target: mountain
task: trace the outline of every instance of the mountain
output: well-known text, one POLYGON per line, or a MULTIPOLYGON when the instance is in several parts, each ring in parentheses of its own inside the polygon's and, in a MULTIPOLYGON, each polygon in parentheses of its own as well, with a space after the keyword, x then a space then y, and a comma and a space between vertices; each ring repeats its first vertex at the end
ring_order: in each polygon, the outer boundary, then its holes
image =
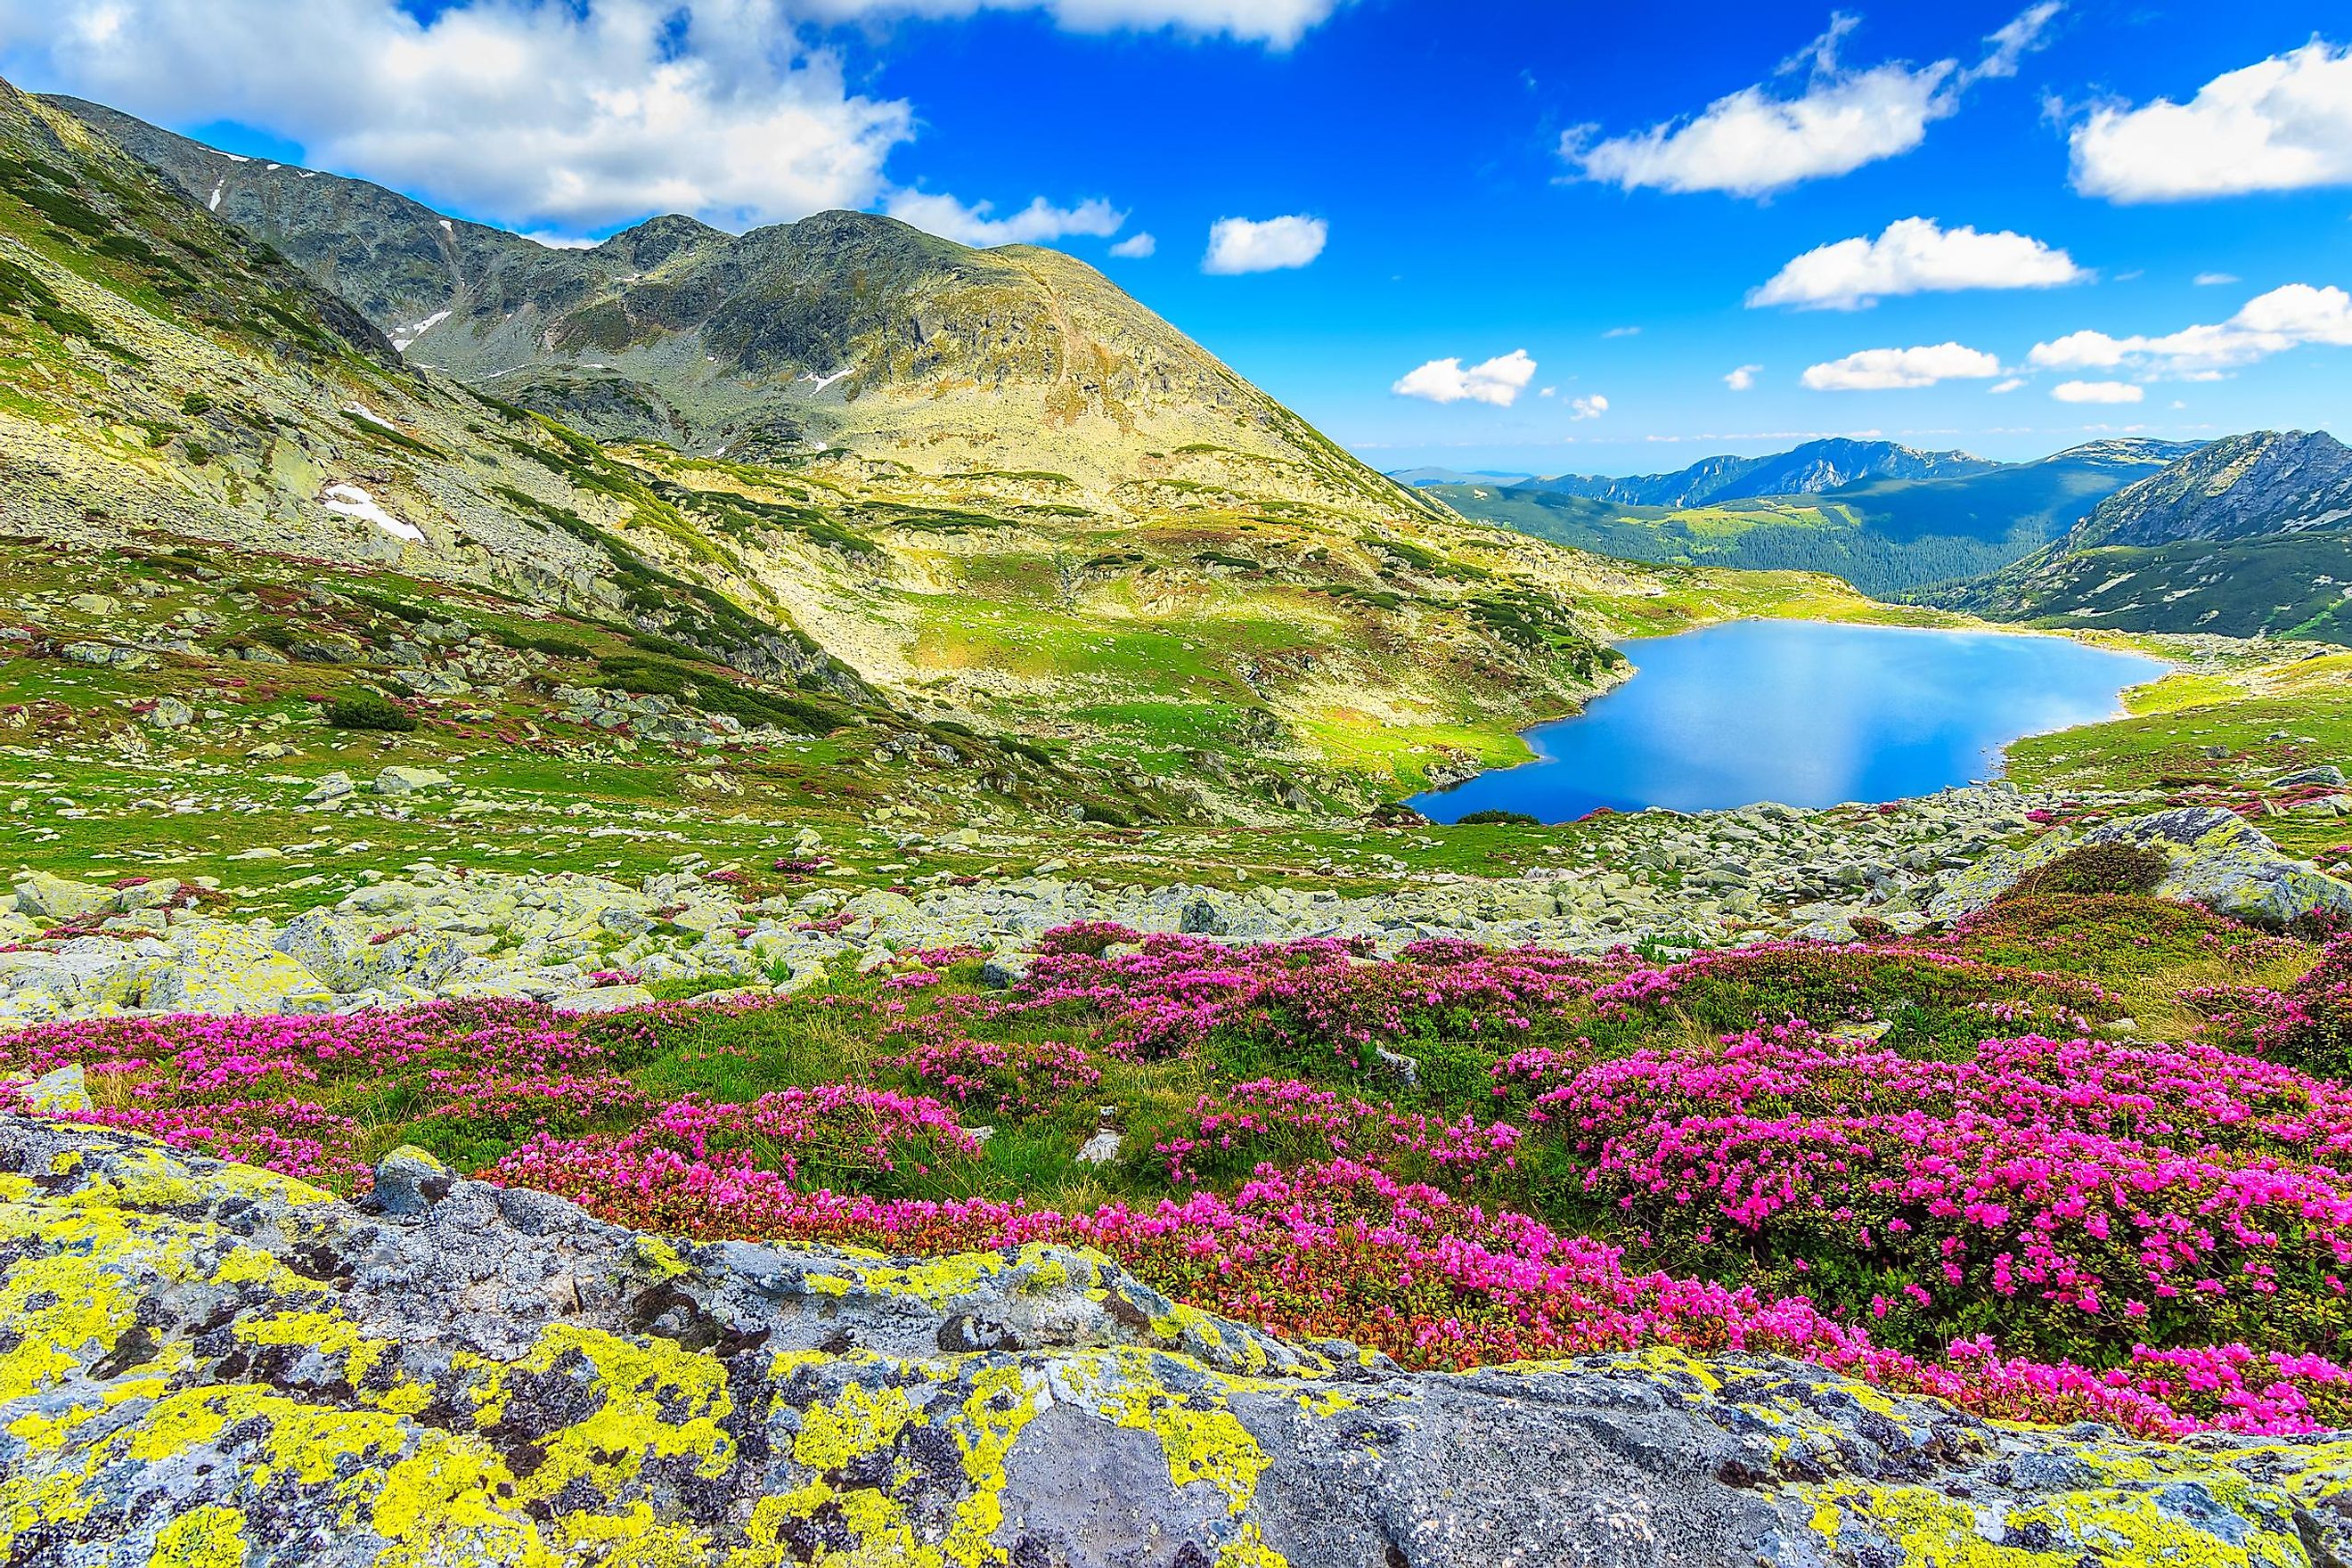
MULTIPOLYGON (((1878 476, 1811 493, 1723 499, 1679 506, 1641 506, 1549 489, 1541 485, 1435 487, 1431 492, 1462 512, 1567 544, 1626 559, 1752 569, 1820 571, 1840 575, 1865 592, 1883 596, 1997 570, 2063 535, 2109 494, 2195 448, 2179 443, 2116 439, 2088 444, 2032 463, 1995 465, 1930 478, 1878 476)), ((1817 477, 1827 458, 1801 457, 1803 448, 1778 458, 1755 459, 1751 475, 1817 477)), ((1684 488, 1684 475, 1614 483, 1684 488)))
POLYGON ((2352 526, 2352 449, 2324 432, 2258 432, 2214 441, 2110 497, 2071 532, 2064 543, 2069 552, 2105 546, 2153 546, 2192 541, 2232 541, 2352 526))
POLYGON ((1818 493, 1875 477, 1914 479, 1954 478, 1992 470, 2000 466, 1961 452, 1926 452, 1885 441, 1827 438, 1806 443, 1783 453, 1756 458, 1724 456, 1706 458, 1675 473, 1620 479, 1568 475, 1533 480, 1517 488, 1593 499, 1624 505, 1681 508, 1707 503, 1772 496, 1818 493))
POLYGON ((196 202, 268 244, 365 315, 408 357, 603 438, 652 439, 710 456, 757 463, 839 447, 936 476, 979 469, 1050 471, 1103 489, 1127 483, 1248 485, 1339 508, 1421 507, 1079 260, 1033 246, 973 250, 873 214, 834 212, 734 237, 680 216, 653 218, 587 249, 561 249, 447 216, 382 187, 308 169, 236 157, 90 103, 55 100, 167 174, 196 202))
POLYGON ((2352 581, 2352 449, 2326 433, 2289 431, 2237 435, 2203 446, 2108 496, 2058 541, 2000 572, 1932 594, 1936 601, 1998 618, 2140 631, 2201 631, 2233 636, 2275 635, 2339 639, 2352 634, 2346 596, 2352 581))
POLYGON ((625 772, 748 732, 737 788, 966 823, 1013 815, 1256 821, 1364 806, 1526 754, 1517 734, 1619 679, 1613 640, 1836 592, 1820 583, 1637 570, 1470 521, 1367 468, 1081 264, 1044 251, 970 251, 884 219, 835 214, 736 238, 672 217, 574 253, 447 222, 375 187, 140 136, 141 145, 211 169, 170 178, 99 131, 137 123, 26 98, 0 83, 0 586, 18 620, 0 656, 22 689, 46 692, 41 658, 79 663, 55 723, 90 726, 89 744, 156 743, 110 714, 213 711, 228 684, 315 715, 299 699, 404 703, 420 760, 499 751, 625 772), (247 664, 293 659, 299 674, 252 677, 247 664))

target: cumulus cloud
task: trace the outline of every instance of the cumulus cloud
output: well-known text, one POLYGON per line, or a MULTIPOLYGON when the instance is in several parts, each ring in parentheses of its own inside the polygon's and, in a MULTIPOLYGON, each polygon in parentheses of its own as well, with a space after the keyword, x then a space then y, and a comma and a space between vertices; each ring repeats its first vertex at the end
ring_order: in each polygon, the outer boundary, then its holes
POLYGON ((2028 360, 2037 367, 2065 371, 2134 368, 2157 377, 2211 380, 2225 372, 2305 344, 2352 346, 2352 296, 2341 288, 2292 284, 2257 296, 2223 323, 2190 326, 2165 335, 2116 337, 2097 331, 2081 331, 2032 346, 2028 360))
POLYGON ((1951 342, 1937 345, 1865 350, 1807 368, 1801 379, 1804 385, 1812 390, 1879 390, 1920 388, 1956 379, 1990 379, 2002 374, 1999 357, 1951 342))
POLYGON ((1443 404, 1471 400, 1504 407, 1511 406, 1531 381, 1538 366, 1523 348, 1465 368, 1457 357, 1429 361, 1399 379, 1391 387, 1393 394, 1443 404))
POLYGON ((1595 418, 1606 413, 1610 405, 1609 401, 1604 395, 1596 394, 1574 398, 1570 400, 1571 418, 1577 420, 1595 418))
POLYGON ((1212 226, 1208 247, 1202 265, 1206 273, 1230 275, 1302 268, 1312 262, 1323 250, 1328 239, 1328 225, 1324 219, 1299 215, 1291 215, 1259 220, 1234 217, 1220 218, 1212 226))
POLYGON ((436 204, 526 232, 570 237, 663 212, 684 212, 728 229, 796 218, 824 208, 888 206, 937 231, 985 243, 1106 233, 1102 203, 1062 210, 1042 201, 1000 217, 983 205, 959 211, 948 197, 895 190, 885 163, 915 132, 910 103, 852 89, 840 58, 822 42, 827 26, 905 16, 963 16, 983 9, 1039 11, 1070 30, 1172 29, 1285 48, 1347 0, 451 0, 423 19, 398 0, 0 0, 0 57, 14 78, 77 92, 167 124, 242 121, 300 145, 306 163, 383 183, 436 204))
POLYGON ((1598 126, 1570 129, 1561 139, 1560 154, 1581 177, 1633 189, 1648 187, 1675 192, 1717 191, 1758 197, 1807 180, 1843 174, 1866 164, 1906 153, 1922 143, 1928 125, 1958 112, 1963 90, 1979 79, 2013 75, 2021 54, 2038 46, 2042 34, 2062 7, 2055 0, 2031 7, 1988 38, 1984 57, 1970 68, 1951 58, 1916 68, 1904 61, 1852 68, 1839 59, 1840 46, 1860 19, 1836 13, 1824 35, 1780 68, 1780 76, 1803 76, 1802 90, 1790 95, 1762 82, 1718 99, 1695 116, 1663 122, 1640 132, 1596 141, 1598 126))
POLYGON ((1156 253, 1157 244, 1155 235, 1142 231, 1109 247, 1109 254, 1114 257, 1131 259, 1149 258, 1156 253))
POLYGON ((1736 368, 1722 378, 1727 387, 1735 392, 1742 392, 1751 389, 1755 384, 1757 375, 1765 368, 1759 364, 1744 364, 1736 368))
POLYGON ((851 92, 836 56, 804 40, 782 0, 462 0, 423 22, 388 0, 0 0, 0 44, 17 70, 166 123, 236 121, 265 128, 302 145, 307 162, 382 182, 513 226, 573 232, 673 210, 731 227, 870 204, 886 190, 885 158, 913 133, 910 105, 851 92))
POLYGON ((2137 384, 2113 381, 2075 381, 2063 382, 2052 389, 2052 396, 2058 401, 2073 404, 2120 405, 2140 403, 2145 397, 2144 388, 2137 384))
POLYGON ((2095 109, 2072 133, 2073 181, 2078 192, 2123 203, 2165 201, 2352 184, 2352 45, 2339 47, 2316 39, 2300 47, 2215 78, 2185 104, 2160 98, 2141 107, 2108 106, 2095 109))
POLYGON ((983 201, 968 205, 951 195, 900 190, 888 196, 884 206, 888 215, 937 236, 976 247, 1042 243, 1073 235, 1108 237, 1124 225, 1126 215, 1100 198, 1091 199, 1068 209, 1053 205, 1041 197, 1033 199, 1027 206, 1003 217, 992 216, 992 204, 983 201))
POLYGON ((1912 217, 1891 223, 1877 237, 1857 237, 1815 248, 1791 259, 1774 277, 1748 295, 1749 308, 1780 305, 1817 309, 1856 310, 1875 304, 1880 298, 1925 292, 2053 287, 2080 281, 2091 276, 2064 251, 2012 230, 1985 234, 1968 226, 1946 230, 1930 218, 1912 217))

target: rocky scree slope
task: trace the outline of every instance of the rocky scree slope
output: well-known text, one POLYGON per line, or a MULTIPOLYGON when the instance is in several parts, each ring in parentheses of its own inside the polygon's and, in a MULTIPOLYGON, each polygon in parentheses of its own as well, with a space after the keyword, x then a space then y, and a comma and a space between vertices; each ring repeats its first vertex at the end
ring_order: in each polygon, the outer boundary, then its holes
POLYGON ((2227 437, 2205 446, 2108 497, 2063 539, 1991 576, 1928 594, 1937 603, 2000 618, 2132 630, 2197 631, 2240 637, 2267 635, 2342 640, 2347 583, 2352 583, 2352 450, 2324 432, 2262 432, 2227 437))
POLYGON ((1865 1568, 1996 1553, 2025 1563, 2337 1563, 2352 1552, 2341 1509, 2352 1453, 2334 1439, 2130 1441, 2104 1427, 2007 1428, 1773 1358, 1616 1355, 1456 1374, 1411 1373, 1339 1342, 1297 1347, 1171 1303, 1096 1255, 1046 1246, 920 1260, 816 1247, 677 1245, 594 1221, 559 1198, 461 1180, 415 1150, 387 1156, 362 1207, 265 1172, 182 1154, 137 1137, 14 1115, 0 1119, 0 1293, 12 1330, 0 1366, 0 1550, 28 1568, 71 1563, 549 1563, 610 1561, 1017 1564, 1024 1568, 1444 1567, 1517 1559, 1685 1568, 1865 1568))
MULTIPOLYGON (((2084 798, 1979 786, 1906 803, 1899 810, 1804 813, 1772 805, 1694 817, 1631 817, 1607 855, 1564 856, 1512 878, 1446 878, 1372 898, 1274 880, 1237 891, 1183 883, 1118 887, 1050 869, 1023 877, 949 877, 895 888, 809 889, 747 896, 737 874, 670 869, 638 878, 416 865, 398 878, 371 877, 282 918, 226 919, 198 903, 199 885, 163 877, 110 888, 36 871, 16 877, 0 929, 0 1026, 125 1014, 349 1012, 457 998, 528 998, 570 1011, 606 1011, 650 1003, 649 986, 684 980, 721 986, 720 998, 795 994, 851 965, 868 973, 910 952, 960 949, 989 952, 991 985, 1014 983, 1048 931, 1095 923, 1252 943, 1320 938, 1359 941, 1383 955, 1431 938, 1599 954, 1632 942, 1710 948, 1791 937, 1852 943, 1866 931, 1908 935, 1980 910, 2024 874, 2083 841, 2145 843, 2173 865, 2162 895, 2272 926, 2352 914, 2352 886, 2291 857, 2231 811, 2194 807, 2126 815, 2085 835, 2052 827, 2014 848, 2006 841, 2084 798)), ((992 837, 967 828, 938 840, 908 832, 894 840, 900 856, 990 847, 992 837)), ((815 864, 829 852, 824 835, 805 828, 793 843, 798 863, 815 864)), ((2350 805, 2339 778, 2297 807, 2336 813, 2350 805)), ((317 806, 340 811, 362 799, 345 780, 322 786, 317 806)), ((443 787, 394 779, 411 800, 443 787)), ((2099 804, 2129 814, 2129 796, 2099 804)))

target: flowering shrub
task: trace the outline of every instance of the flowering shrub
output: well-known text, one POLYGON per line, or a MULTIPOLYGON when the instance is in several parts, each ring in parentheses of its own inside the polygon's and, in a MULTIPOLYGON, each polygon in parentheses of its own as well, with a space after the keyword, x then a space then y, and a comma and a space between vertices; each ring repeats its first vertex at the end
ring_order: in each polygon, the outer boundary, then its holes
POLYGON ((1653 1050, 1596 1067, 1536 1103, 1592 1162, 1587 1187, 1612 1202, 1667 1267, 1706 1268, 1727 1249, 1748 1251, 1764 1278, 1884 1321, 1907 1343, 1999 1328, 2005 1344, 2098 1360, 2147 1342, 2179 1345, 2218 1335, 2334 1345, 2347 1316, 2341 1275, 2352 1271, 2352 1184, 2318 1160, 2352 1153, 2352 1091, 2202 1047, 2125 1047, 2032 1037, 1989 1041, 1969 1061, 1918 1061, 1790 1028, 1739 1037, 1718 1052, 1653 1050))
POLYGON ((87 1117, 356 1192, 385 1148, 415 1141, 470 1171, 562 1194, 614 1220, 691 1236, 834 1239, 907 1253, 1047 1239, 1102 1248, 1178 1298, 1293 1335, 1347 1337, 1416 1365, 1446 1366, 1651 1344, 1787 1352, 2003 1417, 2284 1433, 2352 1422, 2344 1279, 2352 1274, 2351 942, 2298 982, 2189 993, 2208 1021, 2204 1044, 2104 1043, 2086 1027, 2124 1009, 2108 981, 2168 996, 2193 973, 2278 980, 2312 949, 2135 894, 2013 897, 1939 938, 1593 959, 1432 939, 1380 962, 1363 945, 1321 940, 1245 947, 1097 924, 1055 932, 1012 989, 975 989, 971 950, 948 948, 787 998, 676 1002, 579 1016, 525 1003, 457 1003, 335 1018, 112 1018, 0 1036, 0 1080, 81 1063, 101 1108, 87 1117), (1130 1156, 1097 1168, 1070 1163, 1097 1125, 1118 1126, 1130 1156), (1076 1177, 1094 1196, 1076 1213, 1043 1206, 1039 1188, 1076 1177), (1838 1037, 1858 1022, 1889 1026, 1875 1043, 1838 1037), (985 1145, 958 1122, 996 1125, 985 1145))
POLYGON ((882 1065, 897 1068, 966 1108, 983 1110, 1001 1116, 1038 1114, 1061 1101, 1084 1095, 1100 1083, 1102 1076, 1082 1047, 1053 1042, 995 1042, 951 1037, 928 1040, 902 1055, 885 1058, 882 1065))

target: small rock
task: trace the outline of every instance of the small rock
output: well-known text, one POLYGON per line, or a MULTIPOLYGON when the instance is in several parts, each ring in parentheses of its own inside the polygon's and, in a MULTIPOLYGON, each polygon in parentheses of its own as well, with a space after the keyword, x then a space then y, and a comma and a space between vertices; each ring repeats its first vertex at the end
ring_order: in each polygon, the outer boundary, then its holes
POLYGON ((1105 1129, 1097 1131, 1087 1140, 1076 1155, 1077 1163, 1094 1165, 1108 1164, 1118 1157, 1122 1142, 1120 1133, 1114 1130, 1105 1129))
POLYGON ((373 793, 379 795, 404 796, 420 792, 449 786, 453 782, 448 775, 436 770, 395 764, 383 768, 373 782, 373 793))
POLYGON ((75 1062, 14 1089, 13 1092, 32 1110, 65 1115, 96 1110, 88 1090, 83 1067, 75 1062))
MULTIPOLYGON (((355 790, 356 786, 349 773, 337 771, 323 776, 302 798, 304 804, 317 804, 352 795, 355 790)), ((379 793, 390 793, 381 790, 381 776, 379 780, 379 793)))
POLYGON ((376 1167, 371 1202, 385 1215, 397 1218, 420 1217, 452 1191, 456 1179, 450 1170, 429 1152, 404 1143, 387 1153, 376 1167))

